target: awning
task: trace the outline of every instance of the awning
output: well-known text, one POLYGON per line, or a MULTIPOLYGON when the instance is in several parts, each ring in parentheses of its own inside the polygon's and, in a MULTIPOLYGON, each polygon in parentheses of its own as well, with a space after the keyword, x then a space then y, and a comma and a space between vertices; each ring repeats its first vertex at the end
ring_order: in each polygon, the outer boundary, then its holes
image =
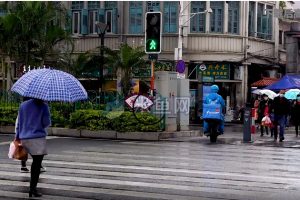
POLYGON ((280 79, 274 78, 264 77, 264 78, 251 84, 251 87, 263 87, 268 86, 278 81, 280 79))
POLYGON ((292 75, 286 75, 280 79, 280 80, 275 83, 272 84, 265 88, 265 89, 276 90, 294 89, 300 89, 300 75, 296 74, 292 75))

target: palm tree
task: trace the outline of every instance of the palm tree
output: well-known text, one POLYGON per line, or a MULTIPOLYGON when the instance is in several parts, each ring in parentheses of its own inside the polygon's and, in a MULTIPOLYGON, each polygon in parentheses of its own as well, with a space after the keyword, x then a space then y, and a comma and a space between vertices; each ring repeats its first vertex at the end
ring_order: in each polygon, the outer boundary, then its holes
POLYGON ((68 38, 69 34, 61 28, 59 24, 52 23, 56 21, 57 13, 65 12, 61 7, 60 7, 51 2, 27 1, 21 2, 14 2, 6 7, 8 14, 0 18, 0 25, 2 30, 0 34, 0 43, 5 44, 3 50, 11 58, 13 53, 14 56, 18 56, 19 60, 23 62, 25 65, 39 63, 39 64, 43 63, 49 53, 53 52, 55 45, 59 42, 68 38), (6 40, 8 34, 10 40, 6 40))
POLYGON ((122 86, 122 92, 124 96, 128 95, 131 88, 132 87, 131 82, 132 76, 132 72, 134 68, 139 68, 145 65, 145 61, 142 57, 146 54, 145 53, 142 48, 142 47, 133 48, 127 44, 122 44, 119 50, 114 51, 106 49, 107 60, 107 64, 112 67, 117 73, 119 72, 121 76, 120 78, 120 82, 122 86))
MULTIPOLYGON (((122 86, 122 92, 125 97, 128 94, 132 86, 131 83, 133 69, 142 67, 145 65, 145 61, 142 57, 146 54, 141 47, 133 48, 126 44, 122 44, 119 50, 112 50, 106 47, 103 47, 104 55, 104 67, 108 69, 108 68, 112 68, 114 73, 118 79, 118 83, 122 86)), ((85 78, 100 78, 98 74, 94 72, 99 72, 99 68, 100 58, 99 54, 94 52, 99 52, 99 46, 95 51, 91 52, 87 52, 84 54, 79 55, 76 59, 72 61, 73 65, 72 72, 75 76, 80 77, 85 72, 85 78)))

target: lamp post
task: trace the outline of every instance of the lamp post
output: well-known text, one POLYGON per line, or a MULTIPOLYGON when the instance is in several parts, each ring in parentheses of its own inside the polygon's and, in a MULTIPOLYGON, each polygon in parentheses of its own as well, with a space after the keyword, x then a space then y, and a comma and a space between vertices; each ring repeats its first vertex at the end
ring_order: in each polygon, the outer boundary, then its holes
POLYGON ((104 54, 103 50, 104 46, 104 39, 105 33, 108 28, 108 25, 104 23, 100 22, 96 22, 95 24, 97 27, 99 31, 98 34, 101 41, 100 50, 100 58, 99 75, 99 95, 100 95, 102 91, 103 73, 104 58, 103 54, 104 54))
POLYGON ((185 1, 180 1, 180 5, 179 20, 178 40, 178 47, 176 57, 177 57, 176 60, 182 60, 182 56, 183 40, 183 30, 185 26, 185 24, 189 22, 195 15, 201 14, 212 13, 212 9, 210 8, 207 9, 202 12, 191 13, 188 15, 183 14, 184 12, 184 11, 190 3, 189 3, 184 7, 183 8, 184 2, 185 1), (184 21, 184 17, 185 19, 187 21, 184 21), (187 18, 189 19, 186 19, 187 18))

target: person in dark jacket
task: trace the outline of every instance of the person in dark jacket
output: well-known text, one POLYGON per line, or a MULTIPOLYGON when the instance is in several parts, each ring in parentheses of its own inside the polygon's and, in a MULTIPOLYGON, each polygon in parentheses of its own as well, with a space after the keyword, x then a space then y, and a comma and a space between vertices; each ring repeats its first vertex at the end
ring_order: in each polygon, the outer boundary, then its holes
MULTIPOLYGON (((272 100, 265 94, 262 95, 262 99, 259 103, 258 108, 258 122, 261 124, 263 117, 268 116, 270 115, 272 100)), ((267 135, 270 133, 269 132, 268 128, 269 127, 260 125, 261 137, 264 135, 264 127, 267 135)), ((272 132, 271 135, 272 137, 272 132)))
POLYGON ((292 104, 291 115, 291 120, 295 127, 296 135, 297 138, 298 136, 298 129, 300 125, 300 94, 298 94, 295 101, 294 100, 292 104))
POLYGON ((279 137, 281 143, 284 139, 284 131, 286 123, 286 117, 288 116, 290 109, 290 104, 288 100, 284 97, 285 91, 283 90, 281 90, 279 94, 279 96, 275 97, 273 102, 272 109, 274 113, 274 138, 275 142, 277 140, 278 132, 278 124, 280 128, 280 132, 279 137))

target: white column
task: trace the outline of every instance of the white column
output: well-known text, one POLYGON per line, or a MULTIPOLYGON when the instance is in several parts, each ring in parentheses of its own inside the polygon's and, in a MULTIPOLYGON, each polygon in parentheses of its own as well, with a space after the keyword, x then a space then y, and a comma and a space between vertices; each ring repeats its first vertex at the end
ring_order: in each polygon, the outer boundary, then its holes
MULTIPOLYGON (((206 26, 205 27, 206 33, 209 33, 210 31, 210 13, 207 12, 205 15, 206 17, 206 26)), ((207 11, 210 7, 210 1, 206 1, 206 9, 207 11)))
POLYGON ((229 6, 227 5, 229 4, 224 1, 224 18, 223 16, 224 20, 223 29, 223 33, 228 34, 228 27, 229 13, 228 8, 229 6))
POLYGON ((272 28, 273 30, 272 37, 275 42, 274 55, 275 59, 276 57, 276 62, 278 62, 279 58, 278 60, 279 52, 278 53, 279 49, 279 21, 277 17, 275 16, 274 15, 274 9, 279 9, 279 1, 276 1, 274 6, 273 9, 273 26, 272 24, 273 28, 272 28))
POLYGON ((184 5, 184 1, 180 1, 180 7, 179 14, 178 18, 179 16, 178 25, 178 53, 177 51, 178 56, 177 60, 182 60, 182 54, 183 38, 183 13, 184 5))
POLYGON ((257 37, 257 13, 258 3, 259 2, 255 1, 255 5, 254 16, 254 34, 255 32, 254 36, 257 37))

